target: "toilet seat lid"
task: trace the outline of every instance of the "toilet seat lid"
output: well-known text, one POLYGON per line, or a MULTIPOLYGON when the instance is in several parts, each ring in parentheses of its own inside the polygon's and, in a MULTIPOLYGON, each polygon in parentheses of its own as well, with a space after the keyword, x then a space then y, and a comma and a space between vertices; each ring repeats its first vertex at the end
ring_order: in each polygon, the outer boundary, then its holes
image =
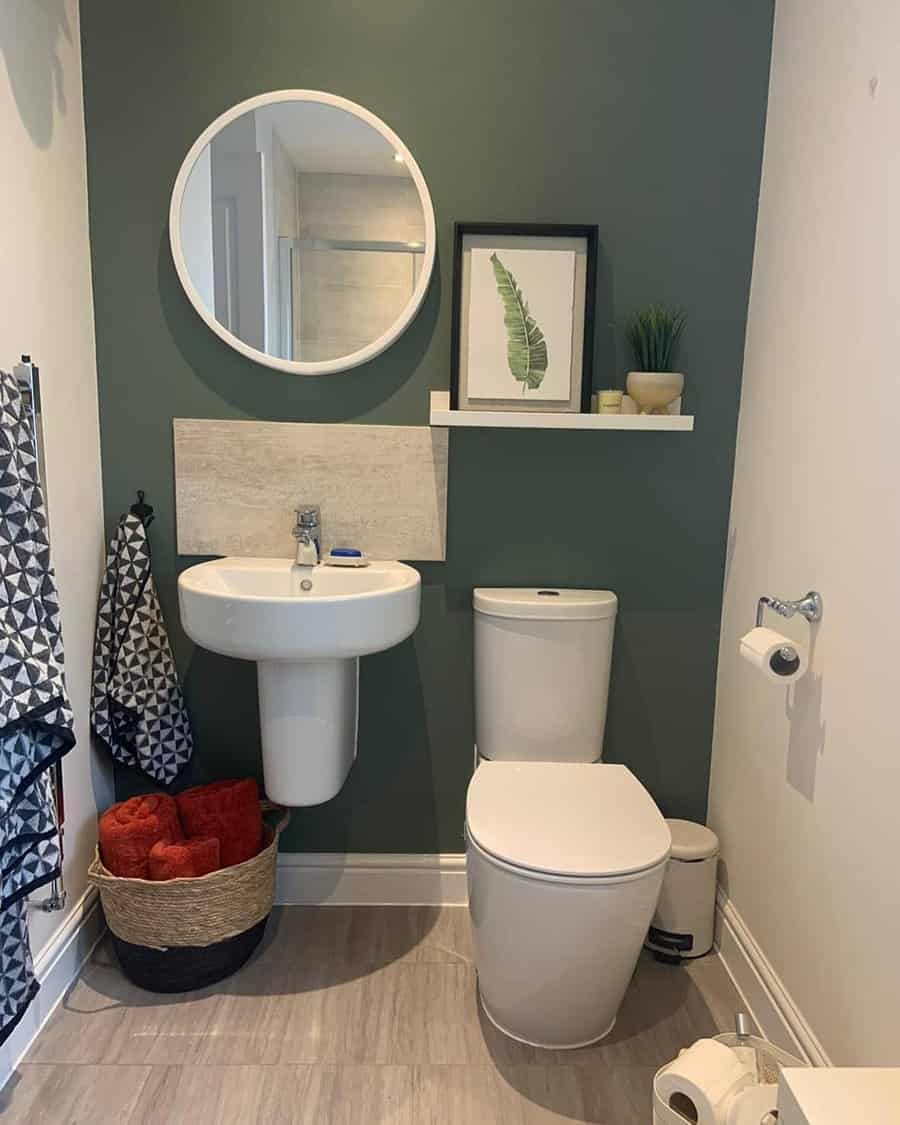
POLYGON ((600 878, 634 873, 657 865, 669 855, 672 836, 655 802, 634 775, 623 765, 614 764, 487 761, 478 767, 468 789, 466 812, 467 828, 474 842, 483 850, 512 865, 547 874, 600 878))

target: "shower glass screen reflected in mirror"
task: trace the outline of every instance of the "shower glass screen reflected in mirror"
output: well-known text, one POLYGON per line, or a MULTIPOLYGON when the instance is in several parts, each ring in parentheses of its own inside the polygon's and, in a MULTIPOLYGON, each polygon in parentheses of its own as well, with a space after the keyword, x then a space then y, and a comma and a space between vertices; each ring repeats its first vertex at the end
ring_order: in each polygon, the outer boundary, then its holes
POLYGON ((270 366, 316 375, 356 365, 386 347, 406 326, 421 301, 433 258, 433 217, 426 187, 407 150, 385 125, 377 127, 348 109, 314 100, 284 100, 247 109, 219 128, 182 173, 178 221, 178 246, 173 238, 176 266, 190 279, 188 294, 209 324, 233 346, 237 339, 270 366))

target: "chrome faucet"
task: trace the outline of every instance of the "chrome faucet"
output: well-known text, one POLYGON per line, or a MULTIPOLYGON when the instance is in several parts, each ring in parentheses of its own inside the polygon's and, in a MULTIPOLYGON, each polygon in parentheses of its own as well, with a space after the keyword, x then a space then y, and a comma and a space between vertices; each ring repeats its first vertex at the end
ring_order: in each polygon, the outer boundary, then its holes
POLYGON ((293 535, 297 543, 295 565, 312 567, 319 563, 321 555, 321 523, 320 508, 316 506, 307 506, 296 510, 295 515, 295 525, 293 529, 293 535))

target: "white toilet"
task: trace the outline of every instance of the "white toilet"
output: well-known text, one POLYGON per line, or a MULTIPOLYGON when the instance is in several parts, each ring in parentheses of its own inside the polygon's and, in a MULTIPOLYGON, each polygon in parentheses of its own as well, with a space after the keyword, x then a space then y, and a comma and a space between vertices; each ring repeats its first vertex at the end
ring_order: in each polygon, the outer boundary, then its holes
POLYGON ((670 831, 651 796, 624 765, 600 764, 617 597, 609 591, 539 589, 475 589, 474 594, 476 740, 480 763, 468 788, 466 815, 468 887, 481 1001, 488 1018, 510 1037, 541 1047, 574 1048, 600 1039, 612 1029, 656 906, 671 845, 670 831))

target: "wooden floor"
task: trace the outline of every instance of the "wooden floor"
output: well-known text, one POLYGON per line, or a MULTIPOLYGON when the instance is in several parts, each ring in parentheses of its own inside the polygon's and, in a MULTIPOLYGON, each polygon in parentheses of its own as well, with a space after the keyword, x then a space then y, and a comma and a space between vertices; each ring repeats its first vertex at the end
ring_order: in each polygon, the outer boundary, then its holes
POLYGON ((272 917, 266 939, 251 961, 231 979, 201 992, 166 997, 139 991, 122 978, 108 945, 101 946, 0 1097, 0 1119, 5 1123, 141 1123, 311 1123, 315 1125, 536 1125, 547 1122, 599 1122, 605 1125, 649 1125, 652 1073, 692 1040, 732 1026, 739 999, 715 955, 675 969, 642 957, 613 1033, 595 1047, 561 1052, 538 1050, 511 1041, 488 1024, 479 1009, 466 908, 281 908, 272 917))

